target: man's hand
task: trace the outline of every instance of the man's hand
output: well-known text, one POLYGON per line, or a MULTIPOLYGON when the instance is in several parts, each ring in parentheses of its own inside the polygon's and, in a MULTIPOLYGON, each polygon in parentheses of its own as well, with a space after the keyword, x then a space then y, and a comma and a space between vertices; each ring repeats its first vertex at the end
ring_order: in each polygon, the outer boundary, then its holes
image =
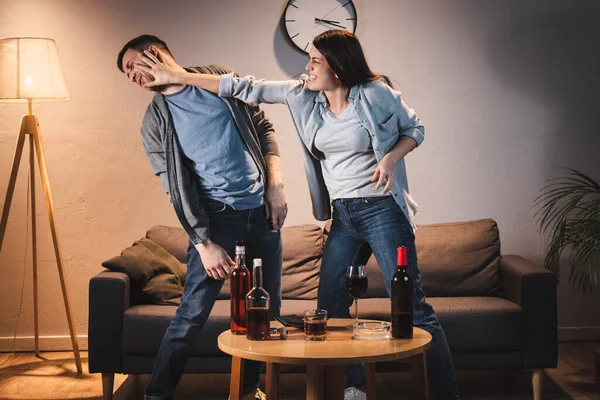
POLYGON ((151 48, 157 55, 148 50, 138 54, 137 61, 134 65, 135 68, 152 76, 154 80, 145 83, 144 88, 170 84, 180 84, 182 80, 182 76, 186 71, 164 52, 157 47, 151 46, 151 48))
POLYGON ((207 239, 205 242, 195 245, 200 255, 202 262, 207 273, 212 278, 218 280, 223 280, 227 278, 232 269, 235 265, 234 261, 233 261, 224 249, 215 243, 207 239))
POLYGON ((376 191, 383 187, 382 195, 388 193, 391 189, 393 187, 395 174, 395 168, 394 170, 395 163, 391 154, 389 152, 381 159, 371 180, 371 182, 377 182, 375 189, 376 191))
POLYGON ((274 229, 282 229, 287 213, 287 204, 282 182, 281 183, 269 185, 266 189, 265 197, 266 203, 266 211, 267 213, 266 218, 271 220, 274 229))

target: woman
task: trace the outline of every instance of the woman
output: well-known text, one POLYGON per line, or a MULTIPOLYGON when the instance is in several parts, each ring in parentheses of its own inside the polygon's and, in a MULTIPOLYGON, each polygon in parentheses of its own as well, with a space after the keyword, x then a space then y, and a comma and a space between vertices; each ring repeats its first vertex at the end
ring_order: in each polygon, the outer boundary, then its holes
MULTIPOLYGON (((426 356, 432 396, 436 399, 458 399, 453 364, 444 333, 432 308, 426 301, 422 288, 416 253, 414 215, 418 207, 409 194, 404 157, 424 140, 424 128, 414 112, 402 101, 400 93, 393 89, 388 78, 371 72, 358 39, 346 30, 330 30, 316 37, 310 50, 307 74, 296 80, 276 81, 257 80, 250 76, 238 79, 234 74, 218 76, 188 72, 178 65, 168 64, 148 51, 140 57, 136 69, 155 78, 146 85, 179 84, 194 85, 226 97, 235 97, 247 103, 282 103, 288 106, 301 141, 314 215, 319 220, 329 220, 333 208, 333 221, 324 252, 321 268, 318 307, 327 310, 332 317, 349 317, 352 299, 345 289, 345 268, 356 260, 361 250, 371 248, 385 277, 387 292, 391 294, 391 279, 396 270, 396 248, 403 245, 408 247, 408 269, 414 280, 414 324, 432 334, 433 342, 426 356)), ((357 387, 364 385, 364 375, 355 368, 347 371, 349 385, 357 387)))

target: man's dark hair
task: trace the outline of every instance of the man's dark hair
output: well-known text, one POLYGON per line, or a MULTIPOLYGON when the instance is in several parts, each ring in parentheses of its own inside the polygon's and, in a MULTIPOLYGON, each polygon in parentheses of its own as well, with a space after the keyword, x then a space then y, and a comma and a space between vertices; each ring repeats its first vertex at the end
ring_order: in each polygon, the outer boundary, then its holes
POLYGON ((127 50, 132 49, 142 52, 147 49, 151 44, 166 52, 172 56, 172 55, 166 43, 157 37, 152 35, 145 34, 137 37, 131 40, 125 44, 119 53, 117 59, 117 66, 121 72, 125 72, 123 68, 123 56, 127 50))

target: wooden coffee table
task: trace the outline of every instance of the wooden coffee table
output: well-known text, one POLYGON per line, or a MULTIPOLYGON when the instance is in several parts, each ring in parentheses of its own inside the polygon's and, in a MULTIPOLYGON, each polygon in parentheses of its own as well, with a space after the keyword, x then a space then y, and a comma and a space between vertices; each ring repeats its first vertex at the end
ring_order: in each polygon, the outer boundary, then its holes
MULTIPOLYGON (((218 338, 218 347, 224 352, 232 356, 232 364, 230 390, 231 400, 239 400, 241 396, 243 373, 243 359, 265 362, 267 366, 266 393, 268 400, 275 400, 279 398, 279 375, 282 364, 306 365, 307 400, 342 399, 345 379, 343 365, 365 363, 367 375, 366 390, 368 400, 376 399, 375 362, 406 359, 412 364, 417 399, 428 399, 428 384, 426 368, 425 353, 431 343, 431 334, 415 326, 413 339, 363 340, 353 339, 353 332, 345 328, 354 320, 333 318, 328 320, 328 332, 326 341, 308 341, 304 339, 304 333, 297 330, 290 331, 286 340, 248 341, 245 336, 232 335, 229 330, 222 333, 218 338)), ((275 321, 271 326, 281 326, 275 321)))

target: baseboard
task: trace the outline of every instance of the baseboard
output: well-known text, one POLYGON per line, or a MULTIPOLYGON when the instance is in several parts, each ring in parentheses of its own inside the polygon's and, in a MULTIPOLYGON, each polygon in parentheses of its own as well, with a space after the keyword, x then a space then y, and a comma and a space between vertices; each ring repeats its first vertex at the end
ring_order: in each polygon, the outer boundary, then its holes
POLYGON ((585 326, 581 327, 558 327, 558 341, 596 341, 600 340, 600 326, 585 326))
MULTIPOLYGON (((26 336, 8 337, 0 337, 0 352, 13 352, 11 351, 21 352, 34 351, 35 347, 34 336, 26 336)), ((40 351, 72 351, 73 349, 70 336, 67 335, 63 336, 39 336, 39 343, 40 351)), ((87 335, 77 335, 79 349, 83 351, 87 350, 88 346, 88 339, 87 335)))

